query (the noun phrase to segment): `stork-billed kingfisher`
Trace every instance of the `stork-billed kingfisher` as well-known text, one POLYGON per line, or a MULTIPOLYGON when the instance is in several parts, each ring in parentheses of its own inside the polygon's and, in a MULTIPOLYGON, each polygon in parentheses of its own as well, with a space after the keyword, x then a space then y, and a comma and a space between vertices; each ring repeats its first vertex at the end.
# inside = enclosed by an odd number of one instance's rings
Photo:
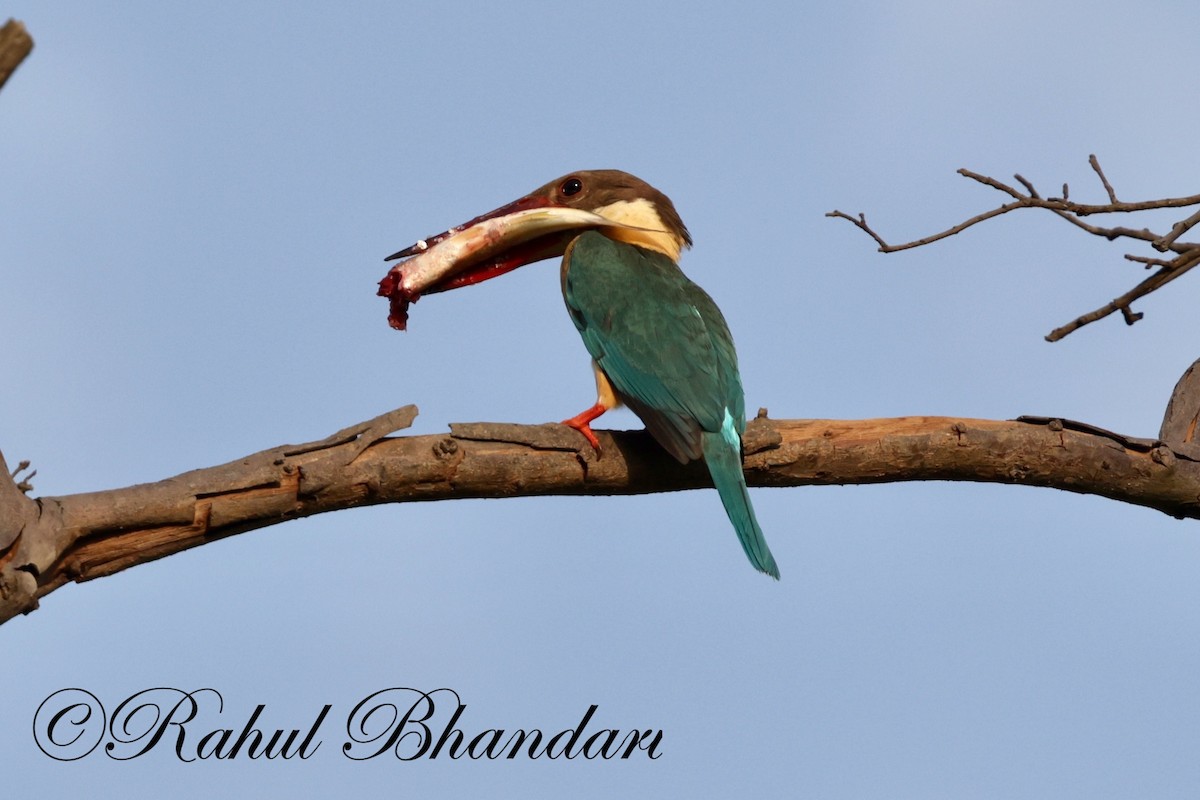
POLYGON ((677 260, 693 240, 672 203, 664 194, 638 178, 617 169, 573 172, 511 203, 390 256, 387 260, 416 256, 394 267, 380 284, 379 294, 392 300, 391 325, 405 328, 408 304, 420 296, 477 283, 532 262, 561 255, 561 287, 568 311, 592 359, 598 395, 594 406, 563 423, 578 430, 597 451, 601 448, 589 423, 622 402, 638 415, 654 439, 682 464, 702 457, 746 554, 755 568, 778 579, 780 573, 755 516, 742 469, 742 436, 746 425, 743 390, 733 341, 724 318, 712 299, 680 270, 677 260))

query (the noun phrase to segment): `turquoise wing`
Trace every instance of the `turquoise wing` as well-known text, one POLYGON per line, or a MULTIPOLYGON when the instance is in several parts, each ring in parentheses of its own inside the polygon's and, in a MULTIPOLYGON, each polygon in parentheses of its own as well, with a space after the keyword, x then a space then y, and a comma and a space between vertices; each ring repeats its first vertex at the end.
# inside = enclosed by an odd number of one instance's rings
POLYGON ((564 299, 586 347, 626 403, 645 422, 652 435, 682 463, 702 456, 700 433, 721 431, 727 409, 740 436, 745 426, 744 399, 733 342, 725 320, 711 298, 664 255, 589 232, 579 236, 568 254, 563 280, 564 299))
POLYGON ((563 294, 573 321, 588 350, 628 406, 637 414, 657 441, 680 462, 703 458, 748 559, 755 568, 778 579, 780 572, 754 514, 742 470, 741 436, 745 427, 744 399, 734 346, 726 322, 713 301, 666 256, 588 232, 580 236, 568 251, 563 272, 563 294))

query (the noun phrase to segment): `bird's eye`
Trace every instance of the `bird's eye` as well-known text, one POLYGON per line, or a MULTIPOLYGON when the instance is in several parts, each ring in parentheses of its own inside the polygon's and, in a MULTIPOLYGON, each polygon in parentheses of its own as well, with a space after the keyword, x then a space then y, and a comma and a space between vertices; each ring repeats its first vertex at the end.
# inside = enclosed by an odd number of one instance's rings
POLYGON ((561 194, 565 196, 572 196, 579 193, 583 188, 582 182, 577 178, 569 178, 563 182, 560 188, 561 194))

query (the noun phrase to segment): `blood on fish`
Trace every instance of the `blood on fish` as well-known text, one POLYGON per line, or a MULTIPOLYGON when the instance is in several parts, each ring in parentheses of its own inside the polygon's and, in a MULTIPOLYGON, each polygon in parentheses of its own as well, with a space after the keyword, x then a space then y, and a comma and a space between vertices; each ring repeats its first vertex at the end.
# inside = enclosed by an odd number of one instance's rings
POLYGON ((404 290, 402 286, 402 276, 398 270, 392 270, 380 281, 377 295, 389 298, 389 312, 388 321, 391 328, 402 331, 406 330, 408 317, 408 308, 411 303, 415 303, 419 298, 419 294, 404 290))

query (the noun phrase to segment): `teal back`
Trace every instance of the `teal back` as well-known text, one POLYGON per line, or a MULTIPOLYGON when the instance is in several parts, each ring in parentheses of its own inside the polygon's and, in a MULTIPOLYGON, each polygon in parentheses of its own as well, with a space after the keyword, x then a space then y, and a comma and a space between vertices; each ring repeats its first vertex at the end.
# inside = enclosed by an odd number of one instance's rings
POLYGON ((575 240, 564 265, 563 294, 572 319, 587 349, 628 405, 643 419, 651 433, 681 462, 700 457, 700 432, 720 432, 727 409, 740 436, 745 426, 744 399, 733 341, 722 314, 708 295, 685 276, 674 261, 660 253, 610 239, 598 232, 586 232, 575 240))

